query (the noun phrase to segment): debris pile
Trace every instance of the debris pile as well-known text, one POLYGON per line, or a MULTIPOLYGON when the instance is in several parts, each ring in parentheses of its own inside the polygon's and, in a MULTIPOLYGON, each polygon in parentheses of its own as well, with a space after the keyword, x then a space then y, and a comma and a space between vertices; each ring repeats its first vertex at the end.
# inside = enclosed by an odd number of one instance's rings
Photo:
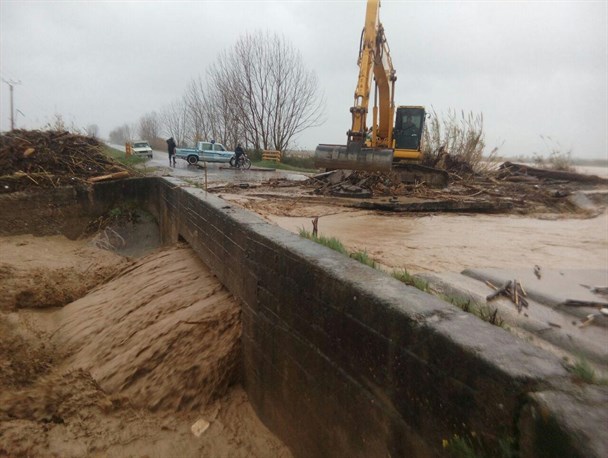
POLYGON ((460 176, 471 176, 476 174, 471 163, 459 155, 452 155, 446 152, 443 147, 440 147, 440 152, 433 158, 428 158, 423 159, 423 162, 430 167, 431 167, 448 171, 452 174, 456 174, 460 176))
POLYGON ((132 173, 103 153, 101 143, 94 138, 68 132, 15 130, 0 135, 0 193, 9 193, 36 187, 47 188, 83 184, 113 178, 126 178, 132 173))
POLYGON ((586 210, 572 200, 577 191, 591 189, 608 183, 607 179, 570 172, 562 172, 539 169, 506 162, 497 170, 483 174, 469 174, 466 179, 452 173, 446 186, 439 188, 430 183, 429 179, 421 179, 412 183, 404 180, 404 174, 397 169, 387 172, 379 172, 338 170, 315 175, 308 180, 307 186, 312 189, 311 193, 318 195, 357 198, 381 198, 386 197, 397 205, 400 198, 413 198, 436 201, 448 201, 452 203, 477 201, 488 203, 488 208, 509 209, 522 213, 543 212, 573 213, 586 210))
POLYGON ((315 187, 314 194, 333 195, 347 197, 371 197, 374 195, 404 195, 411 191, 411 187, 404 184, 396 173, 392 172, 378 172, 340 170, 317 175, 312 178, 315 187))

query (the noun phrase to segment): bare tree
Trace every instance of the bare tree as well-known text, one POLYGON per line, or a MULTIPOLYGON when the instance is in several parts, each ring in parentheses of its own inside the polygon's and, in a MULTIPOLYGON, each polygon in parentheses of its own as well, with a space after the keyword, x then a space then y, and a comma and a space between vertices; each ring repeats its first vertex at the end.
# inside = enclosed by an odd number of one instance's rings
POLYGON ((155 112, 150 112, 140 117, 137 128, 138 136, 142 139, 151 140, 160 136, 161 125, 158 114, 155 112))
POLYGON ((99 134, 99 129, 98 125, 95 124, 91 124, 87 126, 85 130, 86 135, 90 137, 97 138, 99 134))
POLYGON ((234 106, 230 101, 229 92, 220 85, 210 75, 210 82, 204 82, 200 76, 192 80, 186 91, 184 98, 188 112, 188 138, 194 142, 205 139, 210 140, 212 139, 229 146, 235 146, 243 137, 234 106))
POLYGON ((234 102, 234 99, 228 90, 222 86, 210 75, 210 82, 205 97, 206 102, 210 109, 208 110, 211 130, 213 138, 219 139, 224 144, 235 148, 238 143, 247 143, 243 124, 239 122, 238 109, 234 102))
POLYGON ((185 93, 184 100, 188 114, 188 133, 191 141, 195 143, 200 140, 208 139, 211 136, 210 131, 210 115, 208 110, 211 106, 207 103, 205 93, 206 89, 201 77, 192 80, 185 93))
POLYGON ((189 119, 188 108, 185 98, 182 98, 172 103, 164 108, 161 113, 161 117, 163 130, 168 136, 173 137, 178 146, 184 146, 189 138, 188 131, 188 123, 189 119))
POLYGON ((158 149, 162 149, 164 146, 164 141, 160 138, 161 136, 162 124, 159 115, 154 111, 142 116, 139 120, 137 132, 140 139, 148 141, 153 148, 158 149))
POLYGON ((306 70, 302 62, 300 53, 281 36, 262 32, 256 32, 242 36, 231 50, 223 52, 209 71, 211 89, 208 94, 217 109, 217 103, 223 104, 220 113, 236 133, 256 149, 272 149, 285 150, 296 135, 308 128, 318 125, 321 121, 324 102, 319 92, 317 78, 314 72, 306 70))
POLYGON ((130 124, 124 123, 123 127, 125 134, 125 141, 130 142, 134 140, 137 132, 137 128, 136 124, 130 124))
POLYGON ((116 144, 120 144, 125 142, 125 137, 124 132, 122 126, 120 127, 114 128, 109 134, 109 138, 110 142, 116 144))
POLYGON ((134 135, 136 131, 136 126, 133 124, 128 124, 126 123, 114 129, 110 132, 109 136, 110 142, 117 144, 122 144, 134 140, 134 135))

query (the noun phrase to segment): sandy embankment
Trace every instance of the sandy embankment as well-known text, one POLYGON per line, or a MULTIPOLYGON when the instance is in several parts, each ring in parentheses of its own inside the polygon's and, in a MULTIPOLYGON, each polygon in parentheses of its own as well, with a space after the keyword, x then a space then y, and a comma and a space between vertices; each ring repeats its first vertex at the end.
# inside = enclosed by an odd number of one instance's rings
MULTIPOLYGON (((179 246, 156 252, 123 268, 115 278, 60 309, 31 310, 5 306, 0 318, 0 330, 4 336, 0 350, 0 381, 4 388, 0 396, 0 456, 212 456, 261 457, 290 456, 289 451, 259 422, 238 382, 240 322, 239 305, 188 247, 179 246), (211 424, 199 438, 189 428, 200 418, 211 424)), ((21 285, 11 275, 0 278, 0 287, 10 283, 17 297, 21 290, 32 288, 26 277, 28 270, 45 269, 44 255, 34 256, 27 262, 25 252, 3 250, 3 267, 23 273, 21 285)), ((105 254, 74 242, 50 240, 49 251, 59 244, 66 253, 90 264, 88 270, 114 266, 119 258, 90 257, 105 254)), ((42 253, 44 239, 8 237, 0 241, 1 248, 25 242, 42 253)))

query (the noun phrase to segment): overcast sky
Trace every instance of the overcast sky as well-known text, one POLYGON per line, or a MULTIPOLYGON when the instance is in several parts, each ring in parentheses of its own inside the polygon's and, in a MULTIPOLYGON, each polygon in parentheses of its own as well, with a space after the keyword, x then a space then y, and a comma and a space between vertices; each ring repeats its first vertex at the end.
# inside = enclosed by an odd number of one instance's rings
MULTIPOLYGON (((98 124, 102 138, 119 125, 136 122, 142 114, 158 110, 181 97, 190 80, 205 73, 220 51, 231 47, 242 33, 261 29, 282 34, 302 55, 303 64, 316 72, 325 101, 325 124, 304 132, 297 140, 297 147, 314 149, 317 143, 344 143, 351 119, 350 112, 358 71, 356 61, 365 11, 365 1, 241 1, 137 2, 0 0, 0 71, 3 78, 22 82, 13 91, 18 127, 39 128, 50 122, 56 112, 78 126, 98 124)), ((395 98, 397 105, 422 105, 444 114, 449 108, 484 114, 487 147, 499 146, 503 155, 546 154, 554 147, 572 151, 573 157, 606 158, 608 141, 608 2, 560 1, 383 1, 380 11, 398 78, 395 98), (554 139, 543 142, 540 135, 554 139)), ((1 83, 0 130, 10 129, 9 87, 1 83)))

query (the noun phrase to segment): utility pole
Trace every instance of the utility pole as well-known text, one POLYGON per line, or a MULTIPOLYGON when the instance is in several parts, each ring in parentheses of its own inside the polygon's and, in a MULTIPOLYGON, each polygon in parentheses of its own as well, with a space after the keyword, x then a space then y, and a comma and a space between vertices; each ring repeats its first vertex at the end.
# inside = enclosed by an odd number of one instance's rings
POLYGON ((3 81, 9 85, 10 91, 10 111, 11 115, 10 119, 11 123, 11 131, 14 130, 14 112, 13 93, 13 89, 15 85, 21 84, 21 81, 18 81, 2 79, 3 81))

